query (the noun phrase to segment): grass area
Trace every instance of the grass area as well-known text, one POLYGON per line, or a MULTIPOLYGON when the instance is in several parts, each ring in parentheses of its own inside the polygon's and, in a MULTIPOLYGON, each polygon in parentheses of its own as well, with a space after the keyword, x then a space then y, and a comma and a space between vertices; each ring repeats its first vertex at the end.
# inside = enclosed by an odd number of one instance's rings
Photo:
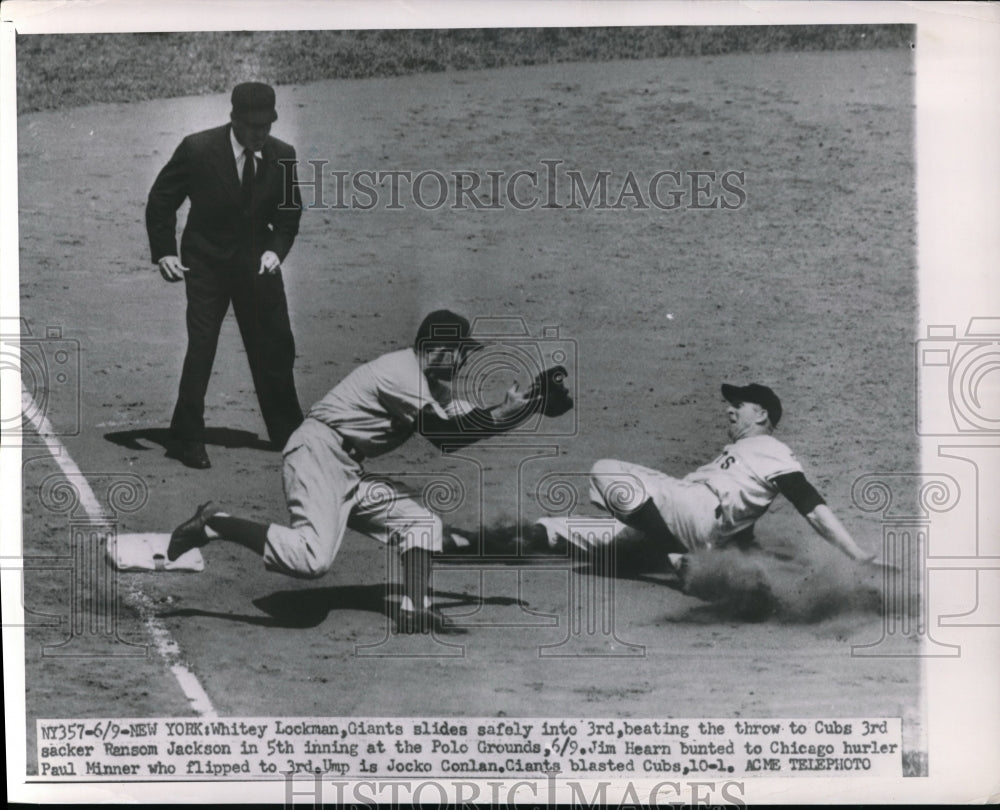
POLYGON ((548 63, 793 50, 861 49, 911 47, 916 35, 912 25, 811 25, 807 26, 482 29, 342 31, 211 32, 62 35, 17 35, 16 42, 18 112, 26 112, 105 102, 123 102, 226 91, 240 81, 255 79, 280 85, 334 78, 357 78, 548 63))

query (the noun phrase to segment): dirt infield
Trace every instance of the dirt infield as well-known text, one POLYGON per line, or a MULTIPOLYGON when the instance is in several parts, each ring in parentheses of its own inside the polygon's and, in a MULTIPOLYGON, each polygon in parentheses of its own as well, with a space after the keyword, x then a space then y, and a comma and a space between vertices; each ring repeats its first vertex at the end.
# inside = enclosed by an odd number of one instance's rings
MULTIPOLYGON (((545 474, 582 475, 598 457, 623 458, 680 475, 714 456, 726 439, 720 382, 761 381, 777 389, 787 412, 778 431, 862 546, 877 551, 882 527, 851 502, 851 485, 862 473, 917 468, 912 387, 915 309, 913 75, 910 52, 896 51, 745 55, 533 67, 279 87, 276 135, 295 144, 301 161, 324 160, 344 171, 545 172, 544 159, 588 177, 607 169, 615 196, 629 170, 644 181, 659 171, 743 172, 745 201, 732 210, 680 208, 455 210, 387 209, 385 185, 373 210, 309 210, 285 267, 302 404, 314 402, 356 364, 409 342, 423 313, 442 304, 479 317, 523 319, 534 337, 562 341, 574 353, 577 411, 555 425, 556 434, 481 444, 445 459, 419 439, 367 468, 418 484, 434 475, 453 474, 465 484, 466 497, 447 518, 465 529, 536 516, 538 482, 545 474)), ((320 581, 300 582, 263 571, 258 559, 229 543, 209 545, 202 574, 120 574, 119 635, 135 644, 150 644, 136 603, 160 617, 222 716, 438 715, 684 717, 901 716, 911 764, 923 750, 917 659, 851 657, 851 645, 878 641, 882 621, 877 605, 855 595, 878 584, 849 575, 787 503, 777 503, 757 528, 765 547, 799 560, 810 607, 755 622, 738 618, 628 569, 612 580, 617 638, 587 639, 561 647, 573 590, 598 578, 565 565, 440 565, 434 583, 445 610, 470 627, 468 634, 437 647, 426 637, 377 646, 385 632, 385 552, 376 542, 350 531, 332 572, 320 581), (551 657, 542 648, 597 657, 551 657)), ((207 405, 212 470, 191 471, 165 458, 162 445, 184 354, 183 290, 162 282, 148 258, 142 211, 151 181, 184 134, 225 121, 228 98, 209 96, 26 114, 19 119, 21 313, 38 337, 51 325, 80 344, 80 425, 71 407, 47 414, 99 496, 114 476, 137 475, 149 498, 121 518, 120 531, 167 531, 209 496, 240 515, 284 520, 279 455, 256 446, 264 431, 234 321, 225 324, 207 405)), ((51 657, 40 648, 66 637, 66 624, 27 630, 28 761, 34 761, 34 718, 169 715, 189 714, 188 703, 159 658, 51 657)), ((67 515, 42 502, 38 486, 58 469, 45 451, 25 451, 25 555, 67 554, 67 515)), ((36 612, 65 617, 71 600, 64 571, 26 573, 26 607, 36 612)))

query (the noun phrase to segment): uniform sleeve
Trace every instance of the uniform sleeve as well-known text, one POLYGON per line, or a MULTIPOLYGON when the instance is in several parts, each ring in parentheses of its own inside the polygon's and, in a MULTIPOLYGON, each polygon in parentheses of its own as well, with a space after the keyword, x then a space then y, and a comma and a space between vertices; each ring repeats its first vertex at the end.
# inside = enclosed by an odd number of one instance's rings
POLYGON ((457 417, 466 416, 477 410, 477 406, 472 403, 465 400, 453 399, 445 409, 445 413, 450 417, 457 417))
POLYGON ((395 421, 401 421, 413 424, 417 421, 419 414, 429 406, 442 420, 448 416, 444 409, 431 395, 415 358, 404 357, 397 353, 381 357, 368 365, 374 376, 375 394, 379 406, 395 421))
POLYGON ((279 161, 282 177, 282 197, 272 216, 273 229, 268 238, 267 248, 275 252, 281 261, 285 259, 290 250, 297 235, 302 211, 301 197, 297 181, 296 156, 294 148, 289 147, 287 153, 282 156, 279 161))
POLYGON ((519 420, 499 421, 486 409, 475 407, 461 414, 454 414, 443 417, 428 404, 421 415, 419 425, 420 433, 436 446, 448 452, 470 445, 494 435, 498 435, 514 428, 519 424, 519 420))
POLYGON ((163 256, 178 255, 176 239, 176 212, 188 194, 190 169, 190 146, 185 138, 175 151, 171 158, 158 175, 148 195, 146 210, 146 227, 150 245, 151 260, 155 265, 163 256))
POLYGON ((761 478, 768 481, 773 481, 779 476, 796 472, 803 473, 803 468, 790 449, 782 442, 771 436, 761 436, 747 442, 746 446, 740 449, 744 460, 754 471, 761 478))
POLYGON ((393 421, 415 423, 422 407, 420 402, 416 397, 401 395, 398 391, 380 388, 377 393, 378 402, 393 421))
POLYGON ((818 506, 825 503, 824 499, 807 479, 802 472, 794 472, 776 476, 773 481, 780 493, 787 498, 801 515, 805 516, 809 514, 818 506))

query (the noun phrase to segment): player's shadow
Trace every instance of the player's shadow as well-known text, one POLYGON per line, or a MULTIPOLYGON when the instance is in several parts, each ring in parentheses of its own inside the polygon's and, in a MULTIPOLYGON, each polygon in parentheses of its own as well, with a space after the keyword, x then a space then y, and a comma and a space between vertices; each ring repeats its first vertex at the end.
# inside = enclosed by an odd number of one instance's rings
MULTIPOLYGON (((246 615, 190 608, 179 609, 160 613, 160 617, 191 617, 196 616, 220 619, 258 626, 291 629, 305 629, 320 626, 333 611, 357 611, 374 613, 386 618, 391 617, 394 606, 403 593, 398 585, 371 584, 338 586, 310 589, 281 591, 253 600, 253 604, 266 615, 246 615)), ((478 597, 473 595, 435 590, 433 594, 438 607, 447 608, 485 605, 527 605, 523 600, 506 597, 478 597)))
MULTIPOLYGON (((143 428, 132 430, 107 433, 103 436, 107 441, 132 451, 147 451, 151 449, 148 444, 158 445, 169 453, 173 445, 168 428, 143 428)), ((257 434, 244 430, 221 427, 210 427, 205 429, 204 444, 231 449, 242 448, 261 450, 278 450, 270 441, 259 438, 257 434)))

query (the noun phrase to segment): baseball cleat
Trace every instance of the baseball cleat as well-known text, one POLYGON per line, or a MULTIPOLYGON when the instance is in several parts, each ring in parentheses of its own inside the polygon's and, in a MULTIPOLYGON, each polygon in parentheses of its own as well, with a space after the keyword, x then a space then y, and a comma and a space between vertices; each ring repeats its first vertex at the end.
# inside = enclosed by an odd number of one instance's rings
POLYGON ((194 516, 182 523, 173 530, 167 549, 167 558, 172 562, 190 549, 206 545, 210 540, 205 531, 208 519, 221 510, 210 501, 199 506, 194 516))
POLYGON ((193 469, 207 469, 212 467, 203 442, 194 441, 181 441, 176 443, 167 454, 168 458, 176 459, 186 466, 193 469))
POLYGON ((427 634, 431 633, 448 634, 456 634, 466 632, 456 626, 435 607, 413 610, 400 608, 395 613, 394 620, 396 632, 402 634, 427 634))

